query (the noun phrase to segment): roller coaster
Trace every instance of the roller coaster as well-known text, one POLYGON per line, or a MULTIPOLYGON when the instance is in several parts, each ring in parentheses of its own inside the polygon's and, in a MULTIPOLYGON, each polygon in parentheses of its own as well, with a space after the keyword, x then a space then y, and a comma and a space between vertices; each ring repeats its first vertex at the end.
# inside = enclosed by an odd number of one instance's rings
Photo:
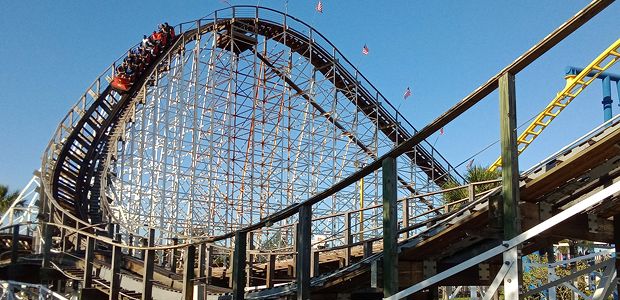
MULTIPOLYGON (((3 222, 0 276, 4 298, 25 295, 58 299, 240 299, 423 299, 450 298, 451 286, 483 286, 484 299, 498 296, 501 283, 505 300, 545 293, 555 296, 556 288, 574 279, 554 277, 536 287, 519 287, 519 256, 537 251, 553 253, 553 244, 565 239, 620 245, 617 231, 620 149, 620 122, 613 118, 521 175, 516 158, 584 88, 620 59, 620 39, 574 77, 519 138, 515 136, 514 76, 610 4, 612 0, 595 0, 441 116, 420 130, 414 128, 332 43, 306 23, 285 13, 258 6, 231 6, 194 21, 174 26, 175 38, 143 67, 127 88, 112 88, 126 55, 112 63, 84 93, 59 124, 44 152, 41 169, 16 202, 3 222), (502 179, 467 183, 454 167, 426 139, 499 87, 502 112, 502 156, 490 168, 502 167, 502 179), (448 193, 462 192, 463 198, 452 202, 443 201, 448 193)), ((596 273, 587 299, 603 299, 614 293, 616 260, 607 252, 586 257, 596 262, 575 274, 596 273)))
MULTIPOLYGON (((620 45, 620 39, 611 45, 592 62, 585 68, 576 74, 567 74, 566 79, 566 85, 548 105, 541 113, 536 116, 526 129, 518 138, 518 154, 522 153, 551 123, 581 92, 600 76, 617 62, 617 57, 620 56, 617 50, 620 45)), ((501 166, 501 156, 488 169, 492 171, 501 166)))

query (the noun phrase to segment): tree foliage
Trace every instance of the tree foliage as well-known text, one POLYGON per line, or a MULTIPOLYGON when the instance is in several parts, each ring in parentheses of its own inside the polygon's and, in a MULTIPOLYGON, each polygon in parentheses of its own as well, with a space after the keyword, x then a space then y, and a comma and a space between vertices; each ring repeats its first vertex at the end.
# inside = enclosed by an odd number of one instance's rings
MULTIPOLYGON (((497 179, 501 177, 501 171, 497 170, 489 171, 488 168, 480 165, 475 165, 468 169, 466 174, 464 175, 466 183, 471 183, 492 180, 497 179)), ((467 188, 461 188, 443 194, 444 203, 449 203, 463 199, 468 198, 468 192, 467 188)), ((490 183, 488 184, 477 185, 473 191, 477 194, 500 185, 498 183, 490 183)), ((450 180, 441 186, 442 189, 447 189, 460 186, 461 184, 453 180, 450 180)))
MULTIPOLYGON (((522 287, 527 291, 542 285, 548 283, 548 274, 547 267, 539 266, 533 266, 524 270, 522 279, 523 281, 522 287)), ((577 262, 568 266, 564 265, 558 266, 555 267, 555 272, 558 277, 565 277, 576 271, 583 270, 589 266, 586 261, 577 261, 577 262)), ((560 300, 571 300, 574 292, 567 287, 562 285, 556 286, 556 298, 560 300)), ((587 295, 590 295, 594 292, 587 288, 586 276, 580 276, 573 282, 580 291, 587 295)), ((526 257, 531 262, 537 264, 547 264, 548 260, 545 255, 531 254, 526 257)), ((546 299, 542 293, 525 298, 527 299, 546 299)))
POLYGON ((4 213, 11 205, 19 195, 19 192, 15 191, 13 192, 9 192, 9 187, 5 185, 0 185, 0 213, 4 213))

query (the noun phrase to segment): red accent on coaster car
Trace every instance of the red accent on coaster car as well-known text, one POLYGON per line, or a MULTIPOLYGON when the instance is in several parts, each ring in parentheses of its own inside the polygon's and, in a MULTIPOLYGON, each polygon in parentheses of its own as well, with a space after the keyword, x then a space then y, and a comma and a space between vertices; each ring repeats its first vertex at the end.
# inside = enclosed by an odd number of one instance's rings
POLYGON ((115 76, 112 82, 111 83, 112 88, 120 92, 128 92, 131 87, 132 83, 127 76, 120 76, 115 76))

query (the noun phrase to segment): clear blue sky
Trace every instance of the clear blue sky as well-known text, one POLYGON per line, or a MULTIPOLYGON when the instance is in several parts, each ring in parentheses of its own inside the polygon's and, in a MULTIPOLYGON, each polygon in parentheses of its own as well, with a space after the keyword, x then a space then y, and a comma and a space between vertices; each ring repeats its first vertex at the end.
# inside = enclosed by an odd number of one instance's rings
MULTIPOLYGON (((586 5, 588 1, 541 1, 537 0, 513 1, 357 1, 323 0, 324 14, 314 13, 315 1, 290 0, 289 13, 313 25, 339 48, 396 106, 399 102, 406 87, 410 85, 413 94, 400 108, 416 127, 422 127, 453 105, 586 5), (364 57, 360 51, 366 43, 371 53, 364 57)), ((166 21, 173 24, 198 18, 227 5, 219 1, 73 1, 4 1, 0 10, 0 158, 0 183, 17 190, 26 184, 34 170, 39 167, 41 155, 57 124, 90 83, 116 58, 159 23, 166 21)), ((618 19, 620 4, 615 3, 517 77, 518 116, 521 123, 542 109, 564 85, 564 68, 568 65, 585 66, 618 37, 618 19)), ((597 82, 568 107, 545 133, 521 157, 521 170, 527 168, 602 122, 601 85, 597 82)), ((436 146, 453 164, 457 164, 499 137, 497 95, 493 94, 475 108, 445 128, 445 134, 437 140, 436 146)), ((487 164, 496 158, 499 149, 497 145, 476 158, 476 162, 487 164)), ((284 10, 284 0, 262 0, 259 5, 284 10)), ((615 112, 619 111, 615 87, 612 91, 615 112)), ((257 4, 257 1, 229 1, 233 4, 257 4)), ((616 66, 611 70, 620 74, 620 67, 616 66)))

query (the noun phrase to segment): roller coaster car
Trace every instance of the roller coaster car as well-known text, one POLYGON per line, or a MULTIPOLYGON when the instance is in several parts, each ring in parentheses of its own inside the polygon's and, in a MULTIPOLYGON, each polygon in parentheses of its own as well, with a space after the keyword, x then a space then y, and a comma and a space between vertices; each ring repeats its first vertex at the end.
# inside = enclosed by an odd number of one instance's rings
POLYGON ((132 83, 128 77, 124 76, 115 76, 111 83, 112 88, 117 91, 123 93, 128 92, 132 85, 132 83))
MULTIPOLYGON (((127 93, 132 86, 134 77, 139 76, 142 71, 146 68, 146 65, 141 64, 139 70, 136 74, 129 76, 123 73, 115 76, 110 84, 113 89, 120 93, 127 93)), ((164 41, 163 46, 155 45, 153 49, 153 57, 149 56, 146 63, 148 65, 153 61, 167 48, 178 38, 174 34, 174 30, 169 38, 163 35, 157 36, 164 41)), ((165 67, 160 70, 159 68, 160 72, 167 71, 170 67, 165 67)))

